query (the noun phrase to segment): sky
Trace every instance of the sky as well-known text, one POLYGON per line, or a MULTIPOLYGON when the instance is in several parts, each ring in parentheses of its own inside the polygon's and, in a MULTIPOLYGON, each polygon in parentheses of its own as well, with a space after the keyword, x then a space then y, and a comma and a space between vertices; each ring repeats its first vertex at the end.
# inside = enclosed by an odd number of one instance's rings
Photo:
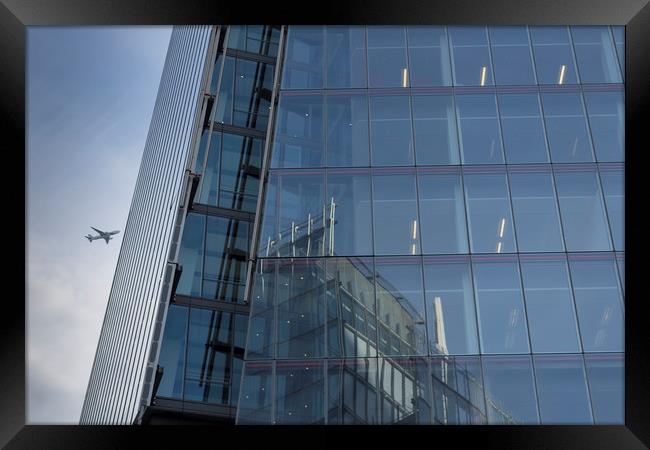
POLYGON ((27 109, 26 200, 27 268, 26 320, 27 330, 27 424, 74 424, 78 423, 112 282, 171 33, 171 27, 108 27, 29 27, 27 34, 27 109), (88 232, 95 234, 90 226, 105 230, 123 230, 108 245, 102 240, 88 242, 84 237, 88 232))

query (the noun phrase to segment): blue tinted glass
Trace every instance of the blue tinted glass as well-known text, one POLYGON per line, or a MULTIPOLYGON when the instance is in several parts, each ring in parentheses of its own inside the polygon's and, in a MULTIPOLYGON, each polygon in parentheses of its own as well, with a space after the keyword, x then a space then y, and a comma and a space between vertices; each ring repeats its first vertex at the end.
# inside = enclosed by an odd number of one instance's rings
POLYGON ((279 261, 276 301, 277 306, 278 336, 278 343, 277 356, 281 358, 305 358, 322 357, 325 353, 325 286, 323 282, 325 275, 325 260, 296 259, 279 261))
POLYGON ((430 354, 478 354, 478 343, 472 281, 469 261, 464 258, 456 258, 440 257, 442 258, 424 258, 424 275, 428 322, 429 348, 430 354))
POLYGON ((246 359, 267 359, 274 356, 275 338, 275 313, 277 266, 278 262, 274 260, 262 260, 257 263, 252 286, 250 306, 251 310, 250 314, 249 329, 246 347, 246 359))
POLYGON ((223 133, 219 202, 219 206, 226 208, 254 212, 256 208, 259 185, 259 173, 261 169, 261 158, 263 143, 262 139, 249 138, 233 134, 223 133))
POLYGON ((322 95, 284 95, 280 96, 277 117, 277 123, 273 148, 271 168, 297 167, 324 167, 324 130, 323 99, 322 95))
POLYGON ((616 48, 621 70, 622 72, 623 78, 625 78, 625 28, 621 26, 612 26, 611 28, 616 48))
POLYGON ((370 188, 371 181, 368 169, 353 172, 329 170, 327 178, 327 199, 330 200, 329 231, 327 239, 328 255, 372 255, 372 222, 370 188))
POLYGON ((378 174, 376 171, 373 175, 373 196, 374 242, 375 254, 380 255, 403 254, 420 254, 418 217, 415 173, 386 173, 378 174))
POLYGON ((532 56, 527 27, 489 27, 492 58, 494 66, 496 82, 497 85, 532 85, 536 84, 535 74, 533 68, 532 56))
POLYGON ((372 26, 367 28, 368 64, 369 87, 408 87, 408 73, 406 43, 406 32, 405 27, 372 26))
POLYGON ((422 230, 422 251, 426 254, 468 253, 467 229, 460 171, 445 171, 429 173, 423 172, 418 173, 419 210, 422 230))
POLYGON ((194 172, 197 173, 203 174, 203 166, 205 162, 205 154, 207 150, 208 141, 208 137, 210 136, 209 128, 204 128, 201 132, 201 137, 199 143, 198 150, 196 158, 194 165, 194 172))
POLYGON ((395 424, 430 424, 430 382, 429 372, 426 360, 411 358, 380 358, 378 362, 379 368, 379 389, 381 398, 380 407, 381 423, 386 425, 395 424))
POLYGON ((364 27, 336 26, 326 26, 326 60, 327 88, 363 88, 367 87, 366 64, 366 52, 365 31, 364 27))
POLYGON ((325 381, 324 376, 324 362, 316 362, 312 361, 306 362, 298 361, 276 365, 275 379, 276 383, 275 392, 275 415, 277 424, 324 424, 325 381))
POLYGON ((533 377, 533 369, 529 356, 514 356, 504 357, 499 356, 495 357, 482 357, 486 396, 488 408, 488 420, 490 424, 538 424, 539 422, 533 377))
POLYGON ((467 206, 471 248, 473 253, 508 253, 516 251, 516 247, 510 203, 505 172, 481 173, 471 173, 467 171, 464 173, 465 193, 467 206))
POLYGON ((377 357, 377 334, 373 262, 371 258, 329 258, 327 262, 327 322, 328 356, 333 357, 349 356, 368 357, 377 357))
POLYGON ((544 26, 542 27, 530 27, 530 36, 532 41, 538 84, 577 84, 578 82, 574 59, 569 33, 567 27, 560 27, 544 26))
POLYGON ((591 83, 621 83, 621 78, 616 53, 609 28, 602 26, 598 27, 594 26, 572 26, 571 30, 581 82, 584 84, 591 83))
POLYGON ((479 356, 463 356, 457 357, 442 356, 431 358, 431 369, 433 378, 435 413, 436 423, 454 424, 484 424, 488 422, 485 413, 485 393, 480 360, 479 356))
POLYGON ((163 370, 163 376, 157 391, 157 396, 181 399, 183 394, 183 383, 185 367, 185 352, 187 333, 188 308, 175 305, 170 305, 166 316, 165 329, 158 362, 159 367, 163 370))
POLYGON ((327 165, 348 167, 361 166, 369 166, 369 134, 368 111, 368 98, 364 95, 339 95, 326 95, 327 127, 327 165))
POLYGON ((611 250, 611 242, 600 188, 596 172, 592 170, 572 171, 563 171, 555 170, 555 178, 563 226, 566 245, 568 251, 580 251, 611 250))
POLYGON ((183 270, 176 290, 178 294, 201 297, 201 285, 203 266, 203 257, 206 216, 203 215, 190 213, 185 220, 184 230, 178 257, 178 261, 183 270))
POLYGON ((520 280, 517 261, 512 257, 482 257, 473 259, 473 270, 481 347, 482 353, 528 353, 529 349, 525 310, 521 291, 520 280))
POLYGON ((564 251, 564 246, 552 173, 548 171, 541 170, 536 172, 530 171, 513 171, 509 172, 510 187, 518 247, 520 252, 541 252, 564 251))
POLYGON ((592 257, 570 258, 569 261, 583 347, 585 352, 612 351, 623 352, 624 328, 622 305, 614 258, 592 257))
POLYGON ((216 61, 214 65, 209 89, 209 93, 212 95, 216 95, 217 91, 218 83, 221 72, 221 69, 223 61, 223 55, 219 54, 216 59, 216 61))
POLYGON ((577 328, 573 298, 570 285, 567 263, 564 257, 548 255, 526 256, 521 255, 520 260, 524 292, 531 343, 533 353, 576 353, 581 351, 577 328))
MULTIPOLYGON (((212 132, 210 138, 207 159, 205 162, 205 166, 201 180, 201 189, 198 198, 198 203, 213 205, 217 205, 219 185, 219 179, 221 160, 221 156, 222 132, 212 132)), ((204 164, 203 159, 200 164, 204 164)))
POLYGON ((451 46, 454 80, 454 85, 459 86, 475 86, 492 85, 494 84, 490 59, 490 55, 488 43, 487 31, 485 27, 471 26, 473 27, 450 26, 448 29, 451 46))
POLYGON ((421 258, 409 258, 376 258, 375 262, 378 329, 379 348, 381 353, 388 355, 427 355, 426 327, 421 258))
POLYGON ((407 29, 408 40, 410 73, 409 72, 410 84, 413 87, 432 86, 451 86, 451 71, 449 50, 445 28, 441 26, 409 26, 407 29))
POLYGON ((414 164, 413 143, 411 124, 411 112, 409 96, 401 95, 388 95, 380 96, 370 96, 370 121, 372 166, 402 166, 414 164))
POLYGON ((494 94, 464 94, 455 96, 459 121, 460 143, 463 164, 498 164, 504 162, 496 104, 496 100, 494 94))
POLYGON ((500 115, 506 159, 509 164, 528 163, 538 163, 549 162, 544 129, 538 96, 536 93, 524 94, 498 94, 500 115))
POLYGON ((355 424, 375 424, 379 423, 377 412, 378 408, 377 381, 377 358, 367 359, 349 359, 341 360, 333 359, 327 360, 327 396, 328 424, 332 425, 355 424))
POLYGON ((324 32, 323 27, 311 26, 290 26, 287 34, 286 53, 284 61, 282 80, 282 89, 299 89, 303 88, 314 89, 319 89, 323 88, 324 57, 324 32))
POLYGON ((231 124, 233 116, 234 87, 235 81, 235 58, 231 57, 226 57, 221 78, 217 103, 212 113, 212 118, 215 122, 231 124))
POLYGON ((604 195, 608 218, 614 244, 615 250, 619 251, 623 251, 625 247, 624 242, 625 229, 624 224, 625 215, 624 210, 624 175, 623 170, 613 170, 601 169, 600 174, 604 195))
POLYGON ((581 98, 579 93, 561 92, 563 93, 543 93, 542 98, 548 139, 552 161, 556 163, 582 162, 594 160, 581 98))
POLYGON ((585 355, 585 361, 591 397, 591 401, 594 415, 595 424, 624 424, 624 356, 621 354, 594 354, 592 355, 585 355))
POLYGON ((625 136, 624 117, 624 108, 623 91, 616 92, 584 92, 584 95, 597 161, 607 161, 624 162, 624 140, 625 136))
POLYGON ((273 391, 271 384, 273 379, 273 362, 253 362, 247 361, 244 366, 244 374, 242 380, 241 391, 237 411, 237 424, 271 424, 272 391, 273 391))
POLYGON ((534 356, 535 372, 541 419, 542 424, 593 424, 586 382, 585 373, 581 355, 550 355, 548 356, 534 356))
POLYGON ((423 95, 412 95, 413 124, 417 165, 426 165, 439 164, 443 165, 454 164, 459 164, 457 134, 457 127, 452 95, 423 95))
POLYGON ((621 285, 623 292, 625 291, 625 260, 624 253, 616 253, 617 263, 621 285))
POLYGON ((235 73, 235 89, 234 98, 233 125, 266 131, 268 121, 274 70, 274 65, 241 59, 237 59, 235 73))

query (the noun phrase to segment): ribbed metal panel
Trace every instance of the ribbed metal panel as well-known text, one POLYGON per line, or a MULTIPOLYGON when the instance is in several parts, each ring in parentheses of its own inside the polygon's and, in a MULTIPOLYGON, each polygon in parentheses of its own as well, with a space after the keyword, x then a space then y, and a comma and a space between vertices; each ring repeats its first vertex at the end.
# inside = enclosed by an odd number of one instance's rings
POLYGON ((191 151, 192 134, 201 106, 201 91, 212 26, 181 26, 173 29, 155 106, 132 201, 96 354, 80 419, 80 424, 133 424, 138 409, 147 357, 158 307, 174 223, 178 209, 187 159, 191 151))

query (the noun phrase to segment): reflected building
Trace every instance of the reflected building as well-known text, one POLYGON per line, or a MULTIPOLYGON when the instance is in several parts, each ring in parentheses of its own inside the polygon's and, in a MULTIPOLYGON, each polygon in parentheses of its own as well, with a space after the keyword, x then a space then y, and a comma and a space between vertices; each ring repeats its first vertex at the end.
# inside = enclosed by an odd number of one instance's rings
MULTIPOLYGON (((166 79, 193 66, 195 83, 185 96, 197 106, 168 113, 173 123, 183 123, 189 138, 157 147, 154 131, 149 136, 152 157, 176 149, 186 162, 163 170, 180 180, 170 211, 170 232, 158 245, 168 253, 155 264, 163 283, 152 295, 141 347, 127 345, 127 334, 116 325, 130 321, 125 303, 144 294, 113 288, 81 423, 396 424, 623 424, 624 207, 623 27, 337 26, 206 26, 203 48, 194 55, 194 66, 178 57, 167 58, 159 101, 166 79), (129 366, 112 363, 117 354, 129 357, 129 366), (130 389, 120 388, 124 374, 131 376, 130 389)), ((187 37, 197 28, 176 28, 170 44, 170 56, 198 46, 187 37)), ((116 274, 141 257, 123 247, 116 274)), ((131 233, 152 227, 134 216, 131 233)), ((146 277, 132 274, 131 286, 149 286, 146 277)), ((138 183, 144 191, 162 173, 138 183)), ((163 204, 153 198, 150 209, 163 204)))

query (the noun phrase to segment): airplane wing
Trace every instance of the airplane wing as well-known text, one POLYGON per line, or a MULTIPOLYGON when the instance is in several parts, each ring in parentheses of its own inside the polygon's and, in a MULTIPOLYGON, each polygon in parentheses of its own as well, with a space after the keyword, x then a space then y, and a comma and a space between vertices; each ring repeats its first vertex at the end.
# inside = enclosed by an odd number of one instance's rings
POLYGON ((90 228, 91 228, 97 232, 98 233, 103 235, 104 233, 104 232, 95 228, 91 226, 90 228))
POLYGON ((105 236, 103 236, 103 238, 106 242, 106 244, 108 244, 110 239, 112 239, 107 235, 105 236))

